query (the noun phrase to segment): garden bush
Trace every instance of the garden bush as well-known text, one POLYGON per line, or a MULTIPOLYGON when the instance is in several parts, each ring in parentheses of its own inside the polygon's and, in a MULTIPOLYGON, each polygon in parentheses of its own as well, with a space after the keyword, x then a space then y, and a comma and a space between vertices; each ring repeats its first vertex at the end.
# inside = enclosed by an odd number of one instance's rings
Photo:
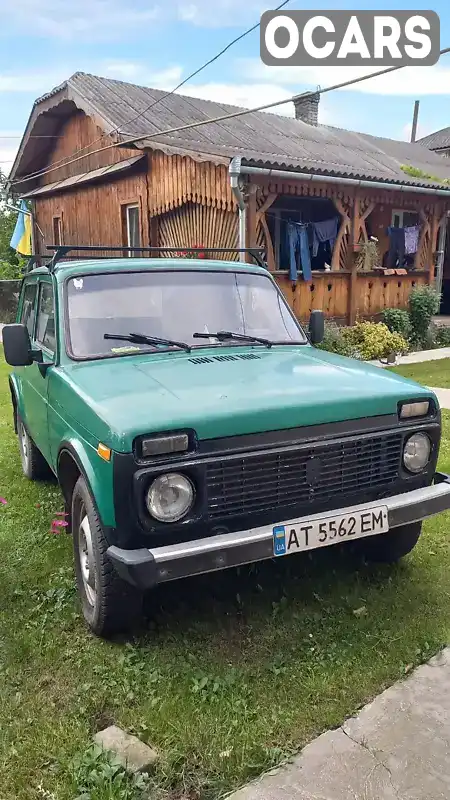
POLYGON ((351 357, 358 357, 356 349, 346 338, 344 334, 346 328, 339 326, 332 322, 327 322, 325 325, 325 332, 323 341, 319 346, 319 348, 342 356, 351 357))
POLYGON ((450 328, 446 327, 437 327, 435 334, 435 343, 436 347, 450 347, 450 328))
POLYGON ((362 360, 370 360, 387 357, 391 352, 400 353, 408 352, 408 344, 406 339, 396 332, 391 332, 384 323, 360 322, 352 327, 339 327, 333 323, 327 323, 325 327, 325 336, 320 348, 333 353, 362 360))
POLYGON ((388 308, 383 311, 382 316, 382 322, 388 327, 391 332, 400 334, 405 340, 409 340, 412 332, 412 325, 409 313, 405 310, 396 308, 388 308))
POLYGON ((422 347, 425 345, 432 318, 439 311, 440 303, 440 295, 434 287, 430 285, 424 285, 413 289, 410 294, 409 299, 409 311, 412 327, 411 340, 415 346, 422 347))
POLYGON ((399 333, 391 332, 385 323, 363 322, 359 322, 354 326, 344 330, 343 335, 346 340, 357 352, 362 360, 371 360, 385 358, 391 353, 404 353, 408 351, 408 343, 399 333))

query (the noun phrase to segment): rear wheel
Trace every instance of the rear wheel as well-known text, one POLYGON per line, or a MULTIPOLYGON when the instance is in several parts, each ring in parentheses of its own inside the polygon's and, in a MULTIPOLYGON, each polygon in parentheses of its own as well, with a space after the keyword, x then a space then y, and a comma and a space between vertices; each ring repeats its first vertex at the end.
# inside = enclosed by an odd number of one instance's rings
POLYGON ((385 533, 359 540, 360 551, 367 561, 386 563, 394 563, 412 551, 416 544, 420 536, 422 528, 422 523, 418 522, 412 524, 394 528, 385 533))
POLYGON ((72 525, 76 578, 84 617, 91 630, 98 636, 106 636, 127 630, 140 615, 142 595, 118 576, 106 553, 108 545, 105 539, 97 512, 84 478, 80 477, 75 486, 72 498, 72 525))
POLYGON ((51 475, 51 471, 47 463, 29 435, 19 414, 17 416, 17 427, 19 447, 23 472, 29 480, 43 480, 48 479, 51 475))

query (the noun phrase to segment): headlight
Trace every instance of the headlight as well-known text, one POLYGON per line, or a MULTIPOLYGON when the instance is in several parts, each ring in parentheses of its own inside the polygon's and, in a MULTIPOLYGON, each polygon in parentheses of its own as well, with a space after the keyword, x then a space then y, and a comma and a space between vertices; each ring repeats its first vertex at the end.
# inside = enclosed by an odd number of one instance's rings
POLYGON ((429 412, 430 406, 430 401, 426 400, 427 401, 420 401, 402 404, 400 411, 400 418, 403 419, 426 416, 429 412))
POLYGON ((186 476, 176 473, 169 473, 158 476, 152 483, 147 493, 146 501, 149 512, 156 520, 163 522, 176 522, 186 515, 193 506, 195 495, 195 491, 192 483, 186 476))
POLYGON ((404 465, 407 470, 413 473, 418 473, 424 470, 430 459, 431 447, 430 439, 424 433, 415 433, 407 439, 404 449, 403 456, 404 465))

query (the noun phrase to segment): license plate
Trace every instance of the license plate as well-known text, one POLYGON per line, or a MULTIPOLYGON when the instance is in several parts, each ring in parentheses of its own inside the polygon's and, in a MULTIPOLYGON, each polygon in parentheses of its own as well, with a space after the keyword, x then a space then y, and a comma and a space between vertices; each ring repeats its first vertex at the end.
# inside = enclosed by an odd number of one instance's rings
POLYGON ((388 511, 386 506, 379 506, 343 515, 332 515, 317 519, 306 519, 296 522, 275 526, 273 530, 273 552, 275 556, 282 556, 295 552, 313 549, 367 536, 383 533, 389 531, 388 518, 388 511))

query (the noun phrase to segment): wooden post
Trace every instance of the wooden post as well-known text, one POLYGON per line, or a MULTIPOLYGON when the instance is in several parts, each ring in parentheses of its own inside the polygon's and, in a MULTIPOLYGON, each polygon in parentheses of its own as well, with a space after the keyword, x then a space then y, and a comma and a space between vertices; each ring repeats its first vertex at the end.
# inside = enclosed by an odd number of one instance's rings
POLYGON ((348 323, 350 326, 354 324, 356 319, 357 297, 357 268, 354 256, 354 245, 359 242, 362 221, 361 214, 360 199, 357 193, 353 204, 351 220, 351 237, 352 245, 349 249, 347 256, 351 272, 350 273, 348 285, 348 323))
MULTIPOLYGON (((149 224, 150 230, 150 246, 155 247, 159 246, 159 220, 157 216, 151 216, 149 224)), ((158 252, 152 255, 158 258, 158 252)))
POLYGON ((348 243, 347 238, 350 230, 351 222, 348 206, 343 203, 340 199, 334 197, 333 201, 336 208, 342 218, 341 221, 341 225, 337 236, 332 255, 331 266, 332 271, 339 271, 342 265, 341 263, 345 256, 347 252, 348 243), (343 259, 341 257, 343 254, 343 259))
POLYGON ((268 226, 266 216, 266 212, 274 202, 278 195, 275 193, 270 193, 256 213, 256 229, 259 223, 260 223, 263 229, 265 237, 267 254, 267 262, 270 272, 274 271, 276 268, 275 258, 272 240, 268 226))

